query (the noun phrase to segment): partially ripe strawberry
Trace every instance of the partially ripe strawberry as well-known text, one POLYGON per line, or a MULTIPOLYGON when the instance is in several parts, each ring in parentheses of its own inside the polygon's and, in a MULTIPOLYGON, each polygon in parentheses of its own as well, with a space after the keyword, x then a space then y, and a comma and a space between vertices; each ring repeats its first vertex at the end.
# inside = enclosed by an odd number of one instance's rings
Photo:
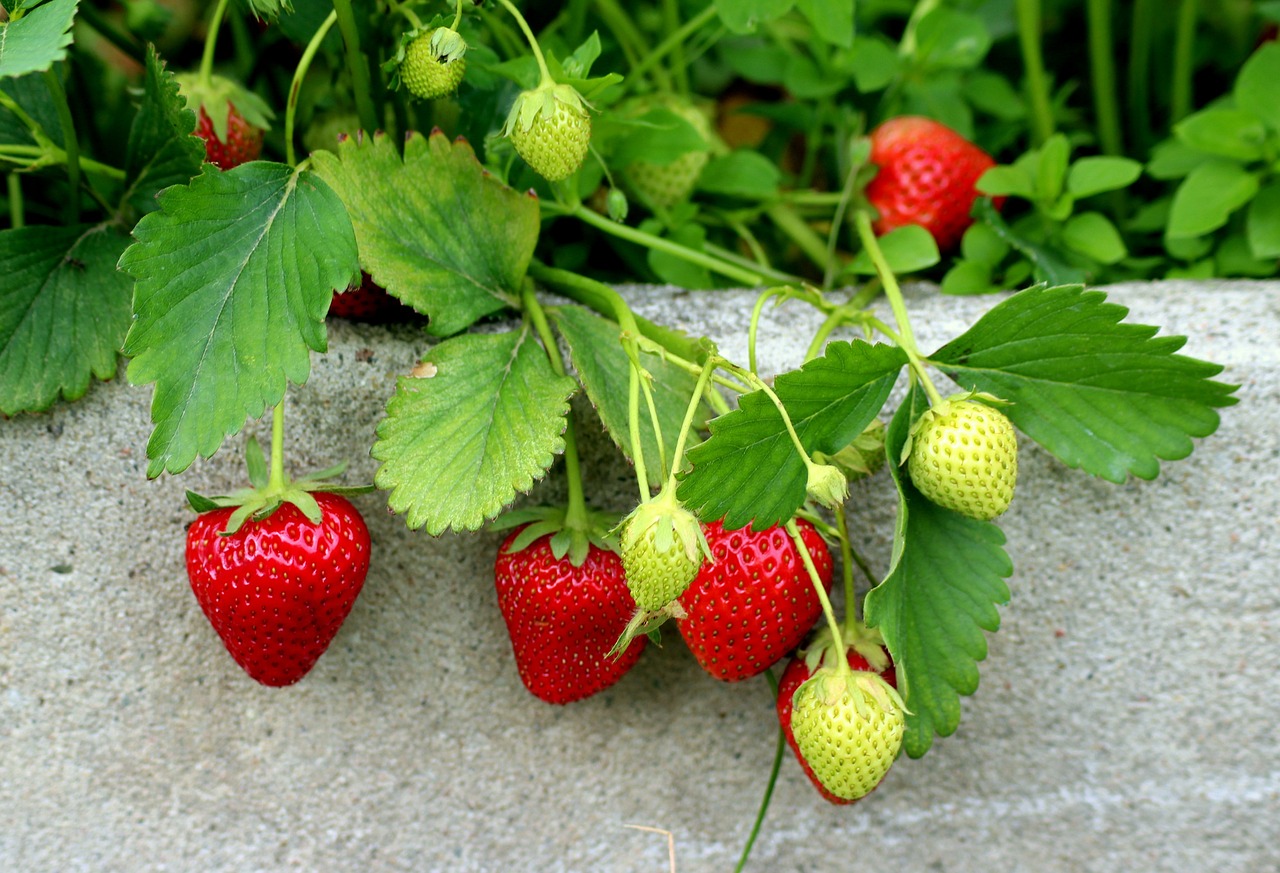
MULTIPOLYGON (((643 202, 651 207, 668 210, 688 199, 702 171, 709 159, 708 150, 687 151, 671 162, 663 164, 640 160, 626 166, 623 174, 629 188, 643 202)), ((631 117, 639 117, 658 108, 666 109, 688 122, 707 144, 712 138, 711 125, 703 112, 687 100, 671 96, 659 99, 645 98, 631 105, 624 112, 631 117)))
MULTIPOLYGON (((791 536, 780 526, 753 533, 749 528, 727 532, 718 521, 704 527, 712 558, 704 562, 688 589, 678 599, 686 617, 677 618, 678 629, 700 665, 714 677, 726 681, 740 681, 760 674, 800 644, 821 613, 821 603, 791 536)), ((832 586, 833 566, 828 547, 811 524, 802 520, 796 522, 825 590, 832 586)))
POLYGON ((360 285, 354 286, 334 295, 329 310, 329 315, 350 320, 376 323, 394 320, 398 317, 409 317, 413 315, 413 310, 401 303, 397 298, 393 297, 382 287, 375 283, 370 275, 362 272, 362 281, 360 285))
POLYGON ((399 66, 399 78, 410 92, 422 99, 435 99, 451 93, 456 90, 465 74, 465 59, 462 55, 466 47, 460 35, 448 28, 443 27, 425 31, 413 38, 406 48, 404 57, 399 66))
POLYGON ((520 157, 536 172, 548 181, 555 182, 567 178, 580 168, 589 149, 591 134, 591 120, 585 101, 572 86, 549 83, 520 94, 513 105, 502 134, 508 136, 520 157))
MULTIPOLYGON (((824 798, 833 804, 849 804, 855 801, 837 796, 827 789, 814 774, 812 768, 801 754, 797 745, 792 727, 793 698, 797 689, 812 676, 815 668, 808 657, 798 656, 791 659, 781 676, 776 703, 777 716, 786 741, 807 777, 824 798)), ((896 674, 888 654, 878 642, 879 633, 860 627, 856 629, 846 629, 845 636, 849 644, 846 661, 852 670, 878 673, 888 684, 896 689, 896 674)))
MULTIPOLYGON (((870 162, 880 169, 865 189, 866 198, 880 215, 873 225, 877 236, 907 225, 920 225, 930 232, 942 253, 953 249, 972 222, 969 211, 979 195, 974 186, 980 176, 995 163, 991 156, 953 130, 927 117, 904 116, 887 121, 872 131, 870 162)), ((1003 198, 994 201, 998 209, 1003 198)))
POLYGON ((319 491, 312 494, 322 514, 319 524, 311 522, 296 505, 286 502, 262 521, 248 520, 231 535, 222 535, 235 509, 229 506, 200 514, 187 531, 186 562, 191 589, 202 609, 235 661, 255 680, 273 688, 299 681, 324 653, 350 611, 364 583, 370 562, 370 539, 365 523, 354 506, 340 495, 319 491))
POLYGON ((259 158, 262 150, 263 132, 269 128, 272 111, 261 98, 231 80, 215 75, 203 81, 198 74, 181 74, 176 76, 181 94, 198 117, 194 134, 204 141, 207 161, 225 171, 259 158))
POLYGON ((636 608, 627 586, 620 557, 612 551, 591 545, 581 566, 574 566, 568 554, 556 559, 551 546, 551 535, 544 535, 519 551, 509 551, 524 527, 516 529, 501 546, 494 568, 499 606, 507 626, 519 674, 528 691, 548 703, 563 704, 586 698, 616 683, 637 663, 648 641, 643 635, 633 640, 617 658, 608 655, 636 608))
POLYGON ((665 490, 656 497, 639 505, 623 522, 620 540, 620 550, 629 588, 640 612, 654 612, 664 609, 684 592, 697 574, 708 549, 705 537, 697 518, 676 500, 672 491, 665 490))
POLYGON ((908 472, 915 487, 933 503, 975 519, 990 520, 1004 513, 1011 503, 1017 477, 1017 440, 1015 428, 1004 414, 986 404, 968 399, 952 399, 925 412, 914 427, 909 447, 908 472))
POLYGON ((823 666, 794 692, 791 725, 799 755, 808 764, 819 783, 837 798, 848 801, 858 800, 874 789, 886 775, 900 750, 905 730, 904 704, 895 689, 875 672, 854 672, 823 666))

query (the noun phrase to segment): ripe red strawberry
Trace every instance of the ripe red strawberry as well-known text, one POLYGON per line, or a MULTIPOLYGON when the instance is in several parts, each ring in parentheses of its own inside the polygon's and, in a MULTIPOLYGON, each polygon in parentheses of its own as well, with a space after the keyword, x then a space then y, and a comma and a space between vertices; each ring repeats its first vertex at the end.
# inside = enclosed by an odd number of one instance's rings
MULTIPOLYGON (((971 223, 970 210, 978 194, 973 187, 979 177, 996 163, 989 155, 951 129, 931 119, 917 116, 903 116, 886 121, 872 132, 870 161, 880 169, 865 189, 866 198, 880 214, 873 227, 878 236, 907 225, 921 225, 932 234, 940 251, 945 252, 955 247, 971 223)), ((1004 198, 996 198, 995 204, 999 209, 1004 198)))
POLYGON ((221 169, 227 170, 259 158, 262 150, 263 131, 249 123, 233 104, 228 103, 226 134, 221 140, 215 132, 212 120, 203 106, 199 108, 198 121, 195 133, 205 142, 207 160, 221 169))
POLYGON ((222 536, 235 507, 226 507, 202 513, 188 529, 186 551, 187 572, 194 595, 233 658, 254 680, 274 688, 299 681, 323 654, 350 611, 368 573, 371 541, 364 521, 351 502, 335 494, 319 491, 312 494, 322 513, 321 523, 313 524, 293 503, 285 502, 263 521, 248 520, 233 534, 222 536))
POLYGON ((648 638, 637 636, 617 658, 608 654, 636 609, 626 584, 621 559, 613 552, 591 544, 582 565, 575 567, 568 554, 556 559, 551 546, 551 535, 541 536, 520 551, 508 551, 525 526, 515 529, 500 548, 494 569, 499 606, 507 626, 521 680, 532 694, 549 703, 563 704, 586 698, 616 683, 639 660, 648 638))
POLYGON ((329 310, 329 315, 355 321, 376 322, 390 321, 400 317, 409 317, 414 313, 372 280, 368 273, 362 273, 362 280, 361 284, 334 295, 329 310))
MULTIPOLYGON (((712 558, 703 563, 695 579, 678 600, 687 616, 676 619, 682 636, 701 666, 714 677, 726 681, 740 681, 760 674, 801 643, 821 613, 821 605, 802 560, 787 530, 776 526, 757 533, 747 528, 727 532, 718 521, 704 526, 712 558)), ((832 558, 826 545, 812 525, 802 520, 796 522, 825 589, 831 590, 833 570, 832 558)))
MULTIPOLYGON (((812 768, 799 751, 792 728, 791 722, 794 694, 799 687, 813 675, 814 670, 804 657, 797 656, 790 660, 780 679, 776 704, 778 720, 788 744, 807 777, 824 798, 834 804, 850 804, 856 801, 838 797, 823 786, 814 773, 812 768)), ((876 672, 892 687, 897 688, 895 669, 885 650, 867 640, 849 644, 847 651, 847 662, 854 671, 876 672)))

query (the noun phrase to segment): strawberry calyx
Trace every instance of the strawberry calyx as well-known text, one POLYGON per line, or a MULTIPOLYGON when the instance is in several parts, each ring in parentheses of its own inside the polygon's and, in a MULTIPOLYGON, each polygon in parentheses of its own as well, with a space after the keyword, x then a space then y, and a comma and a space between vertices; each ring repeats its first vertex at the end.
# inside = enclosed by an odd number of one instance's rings
POLYGON ((491 531, 502 531, 526 525, 507 546, 503 554, 512 554, 522 551, 544 536, 551 535, 550 546, 553 555, 558 561, 567 555, 574 567, 580 567, 586 561, 591 547, 617 553, 620 549, 612 531, 618 526, 617 514, 585 508, 574 519, 571 507, 562 506, 537 506, 505 513, 488 526, 491 531))
POLYGON ((910 455, 915 436, 933 419, 945 417, 951 413, 953 405, 964 402, 977 402, 995 408, 1012 405, 1012 401, 1006 400, 986 392, 972 390, 951 394, 938 403, 934 403, 919 416, 910 428, 898 461, 899 465, 905 464, 910 455))
POLYGON ((285 504, 292 504, 313 524, 321 524, 323 513, 312 492, 323 492, 346 496, 369 493, 375 489, 372 485, 351 486, 334 484, 326 481, 344 473, 346 467, 344 463, 292 480, 279 475, 274 483, 268 473, 266 461, 261 447, 254 437, 246 442, 246 463, 251 486, 223 495, 209 497, 187 489, 186 496, 190 505, 198 514, 226 508, 235 508, 220 535, 227 536, 234 534, 248 521, 259 522, 265 520, 285 504))
POLYGON ((820 667, 796 692, 797 699, 806 685, 811 687, 804 692, 813 695, 826 706, 836 707, 846 700, 851 702, 860 719, 869 720, 873 715, 873 707, 878 707, 881 711, 909 713, 898 691, 877 673, 868 671, 854 671, 845 662, 843 671, 840 664, 820 667))
POLYGON ((198 115, 202 108, 209 118, 215 136, 222 142, 227 142, 230 113, 233 107, 250 125, 264 131, 270 129, 274 114, 268 104, 258 95, 226 77, 211 74, 206 78, 197 73, 185 73, 176 75, 180 93, 187 100, 187 106, 198 115))
MULTIPOLYGON (((876 673, 882 673, 890 664, 883 637, 879 630, 869 627, 857 619, 849 619, 841 628, 842 639, 847 647, 857 653, 876 673)), ((825 665, 836 665, 847 660, 839 657, 836 642, 830 628, 822 625, 808 644, 800 652, 806 666, 812 674, 825 665)))

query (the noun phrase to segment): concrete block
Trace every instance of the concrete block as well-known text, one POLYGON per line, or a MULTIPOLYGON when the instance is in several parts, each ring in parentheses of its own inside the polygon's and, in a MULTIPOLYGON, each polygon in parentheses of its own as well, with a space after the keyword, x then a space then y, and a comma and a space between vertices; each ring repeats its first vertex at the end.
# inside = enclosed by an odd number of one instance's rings
MULTIPOLYGON (((327 655, 301 684, 281 691, 258 687, 229 659, 188 590, 183 557, 186 487, 214 494, 242 484, 241 436, 181 477, 144 478, 150 392, 114 381, 47 413, 0 422, 0 871, 27 873, 130 871, 665 871, 666 839, 627 824, 671 830, 683 873, 731 870, 747 837, 768 773, 777 729, 764 680, 726 686, 706 677, 677 639, 652 650, 618 686, 571 707, 548 707, 525 692, 514 669, 491 578, 498 534, 429 536, 407 530, 378 494, 360 498, 376 549, 367 587, 327 655)), ((1225 378, 1242 386, 1218 433, 1151 483, 1108 484, 1068 469, 1032 444, 1024 447, 1018 496, 1003 523, 1015 565, 1012 597, 959 730, 919 761, 900 760, 876 794, 849 809, 821 801, 789 755, 749 870, 838 871, 865 865, 908 871, 1214 871, 1256 873, 1280 869, 1280 404, 1280 282, 1140 283, 1107 289, 1137 320, 1191 337, 1184 352, 1226 364, 1225 378)), ((349 459, 351 481, 372 479, 367 449, 396 375, 407 371, 429 344, 412 330, 337 324, 308 384, 289 395, 287 460, 296 473, 349 459)), ((711 336, 731 358, 746 362, 745 330, 753 293, 628 289, 639 314, 711 336)), ((996 298, 947 298, 923 286, 908 295, 920 344, 931 349, 972 323, 996 298)), ((894 506, 885 474, 855 487, 849 511, 855 535, 875 568, 886 567, 894 506)), ((762 372, 797 366, 819 318, 799 304, 767 312, 759 342, 762 372)), ((587 480, 599 504, 625 510, 635 490, 628 467, 597 432, 584 447, 587 480)), ((558 500, 563 486, 554 473, 533 498, 558 500)))

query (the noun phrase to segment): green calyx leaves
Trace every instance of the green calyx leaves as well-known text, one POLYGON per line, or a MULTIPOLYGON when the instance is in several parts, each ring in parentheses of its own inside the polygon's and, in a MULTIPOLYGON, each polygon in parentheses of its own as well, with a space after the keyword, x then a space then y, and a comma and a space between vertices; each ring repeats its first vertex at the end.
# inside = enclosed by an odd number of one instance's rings
POLYGON ((226 142, 229 110, 232 105, 245 119, 248 123, 262 130, 268 130, 274 113, 268 104, 259 96, 236 82, 215 74, 204 80, 196 73, 182 73, 174 76, 181 94, 191 109, 198 112, 202 107, 209 117, 214 132, 218 139, 226 142))
POLYGON ((488 526, 489 530, 500 531, 527 525, 506 548, 506 553, 515 553, 525 549, 544 536, 551 535, 550 546, 553 555, 558 561, 568 555, 573 566, 579 567, 586 561, 590 545, 602 550, 617 552, 618 546, 613 533, 619 522, 617 514, 587 509, 580 520, 569 519, 567 507, 537 506, 506 512, 488 526))

